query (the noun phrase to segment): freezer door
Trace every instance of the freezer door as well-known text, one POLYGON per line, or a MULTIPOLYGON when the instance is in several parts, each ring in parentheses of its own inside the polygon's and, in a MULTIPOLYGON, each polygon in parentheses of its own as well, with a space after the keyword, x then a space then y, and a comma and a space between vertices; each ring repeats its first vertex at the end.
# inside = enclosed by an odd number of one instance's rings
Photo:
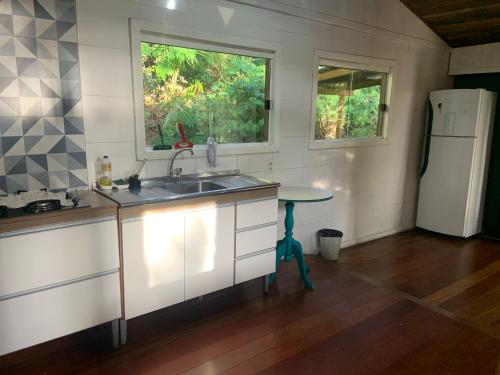
POLYGON ((418 227, 445 234, 464 237, 465 233, 466 217, 473 156, 476 138, 444 137, 431 137, 428 158, 428 165, 421 179, 418 205, 417 222, 418 227))
POLYGON ((459 90, 443 90, 431 92, 430 97, 433 118, 431 134, 441 136, 474 137, 477 136, 477 128, 479 113, 479 106, 481 94, 484 90, 461 89, 459 90))

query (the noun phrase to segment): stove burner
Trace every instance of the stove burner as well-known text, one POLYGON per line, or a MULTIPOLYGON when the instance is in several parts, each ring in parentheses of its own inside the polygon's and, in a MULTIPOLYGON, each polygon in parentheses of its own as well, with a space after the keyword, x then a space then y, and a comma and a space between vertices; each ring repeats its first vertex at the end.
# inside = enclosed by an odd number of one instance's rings
POLYGON ((50 199, 48 200, 41 200, 29 203, 26 207, 26 212, 29 213, 36 213, 47 212, 61 209, 62 207, 59 200, 50 199))

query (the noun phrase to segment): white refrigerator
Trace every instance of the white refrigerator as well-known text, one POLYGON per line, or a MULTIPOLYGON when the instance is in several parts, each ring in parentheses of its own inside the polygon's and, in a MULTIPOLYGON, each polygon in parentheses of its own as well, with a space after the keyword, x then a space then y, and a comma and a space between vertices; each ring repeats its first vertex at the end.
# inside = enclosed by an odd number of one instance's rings
POLYGON ((428 113, 424 136, 417 216, 417 227, 444 234, 466 238, 481 232, 481 227, 490 144, 494 118, 496 94, 482 89, 458 89, 435 91, 430 93, 428 113))

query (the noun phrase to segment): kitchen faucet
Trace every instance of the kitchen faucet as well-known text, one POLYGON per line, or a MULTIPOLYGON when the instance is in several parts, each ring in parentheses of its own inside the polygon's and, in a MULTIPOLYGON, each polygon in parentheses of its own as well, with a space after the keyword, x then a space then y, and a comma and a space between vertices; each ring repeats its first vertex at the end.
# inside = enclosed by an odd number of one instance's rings
POLYGON ((174 162, 178 155, 185 151, 189 151, 192 157, 195 154, 191 148, 184 148, 176 152, 170 160, 168 174, 171 180, 176 181, 178 181, 181 177, 182 172, 182 168, 173 168, 174 162))

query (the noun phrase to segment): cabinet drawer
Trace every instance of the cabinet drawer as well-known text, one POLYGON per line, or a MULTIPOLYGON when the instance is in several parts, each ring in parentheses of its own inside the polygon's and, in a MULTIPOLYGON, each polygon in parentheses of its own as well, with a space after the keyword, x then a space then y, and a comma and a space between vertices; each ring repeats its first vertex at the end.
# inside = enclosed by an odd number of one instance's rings
POLYGON ((119 272, 107 275, 9 299, 0 301, 0 355, 4 354, 85 329, 119 318, 121 314, 119 272))
POLYGON ((7 295, 87 276, 105 271, 119 268, 119 258, 117 224, 117 220, 112 218, 109 220, 82 224, 47 230, 22 232, 12 236, 7 236, 0 239, 0 297, 7 295))
POLYGON ((277 225, 273 225, 267 226, 236 233, 236 257, 247 255, 256 252, 276 247, 277 225))
POLYGON ((276 257, 276 253, 273 249, 271 251, 248 257, 236 259, 235 264, 235 284, 243 282, 262 276, 275 272, 276 257))
POLYGON ((241 202, 237 204, 236 227, 238 229, 260 225, 277 221, 278 209, 278 200, 275 198, 260 201, 248 202, 241 202))

